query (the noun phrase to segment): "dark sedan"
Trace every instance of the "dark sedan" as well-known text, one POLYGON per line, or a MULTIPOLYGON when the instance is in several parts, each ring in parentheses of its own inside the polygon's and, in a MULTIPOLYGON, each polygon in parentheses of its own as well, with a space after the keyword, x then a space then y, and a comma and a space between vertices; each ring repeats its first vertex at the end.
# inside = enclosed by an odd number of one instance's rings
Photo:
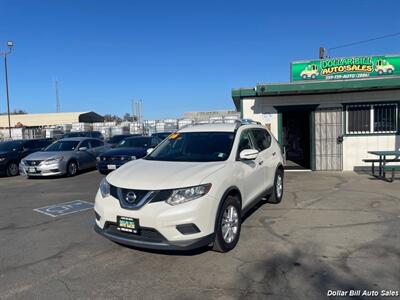
POLYGON ((105 152, 97 157, 97 168, 101 174, 106 174, 118 168, 122 165, 129 161, 137 159, 144 157, 147 153, 147 149, 155 147, 162 140, 157 137, 136 136, 134 137, 126 138, 118 144, 112 149, 105 152))
POLYGON ((31 139, 27 140, 14 140, 10 141, 0 142, 0 176, 15 176, 19 174, 19 164, 22 158, 32 153, 39 151, 50 144, 51 144, 52 140, 50 139, 31 139))

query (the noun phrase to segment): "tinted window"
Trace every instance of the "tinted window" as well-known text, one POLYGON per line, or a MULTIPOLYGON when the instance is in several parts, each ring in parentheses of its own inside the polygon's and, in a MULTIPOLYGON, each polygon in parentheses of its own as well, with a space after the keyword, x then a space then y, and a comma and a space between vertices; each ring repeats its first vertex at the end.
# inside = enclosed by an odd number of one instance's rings
POLYGON ((96 138, 102 138, 102 134, 100 132, 94 131, 92 132, 91 133, 91 137, 96 138))
POLYGON ((88 148, 87 149, 91 148, 91 146, 89 140, 84 140, 84 142, 83 140, 79 146, 79 148, 84 147, 88 148))
POLYGON ((23 148, 26 149, 34 149, 38 148, 38 144, 36 140, 29 140, 31 141, 27 141, 23 144, 23 148))
POLYGON ((117 148, 130 147, 134 147, 147 148, 151 146, 151 138, 149 137, 134 137, 132 138, 127 138, 120 142, 116 147, 117 148))
POLYGON ((255 147, 253 145, 252 139, 251 138, 251 134, 250 130, 244 130, 241 135, 240 137, 238 149, 238 154, 242 151, 248 149, 255 149, 255 147))
POLYGON ((270 147, 271 143, 271 137, 269 133, 265 130, 261 129, 252 129, 252 132, 254 139, 256 149, 261 152, 262 151, 270 147))
POLYGON ((109 141, 109 143, 114 144, 116 144, 120 142, 127 137, 130 137, 126 135, 116 135, 118 136, 113 136, 109 141))
POLYGON ((73 151, 75 150, 79 143, 79 141, 67 141, 63 140, 65 141, 58 141, 52 144, 45 149, 45 151, 73 151))
POLYGON ((51 145, 51 140, 38 140, 38 148, 42 148, 48 146, 50 143, 51 145))
POLYGON ((104 143, 102 141, 98 140, 91 140, 90 142, 92 147, 99 147, 104 146, 104 143))
POLYGON ((171 135, 165 140, 149 155, 145 158, 150 160, 171 161, 185 161, 202 162, 221 161, 225 160, 229 157, 232 147, 235 135, 233 132, 189 132, 185 133, 176 133, 171 135))

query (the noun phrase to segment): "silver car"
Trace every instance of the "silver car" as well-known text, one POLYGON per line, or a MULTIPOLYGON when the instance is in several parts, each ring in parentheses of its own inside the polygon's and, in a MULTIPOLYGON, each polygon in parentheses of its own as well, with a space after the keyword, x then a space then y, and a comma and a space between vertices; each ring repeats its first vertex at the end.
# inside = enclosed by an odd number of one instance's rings
POLYGON ((22 160, 19 166, 20 173, 29 177, 40 176, 55 176, 60 175, 75 176, 80 170, 92 168, 96 167, 96 157, 105 151, 109 150, 111 146, 98 139, 81 137, 77 137, 75 138, 67 138, 59 140, 55 142, 43 150, 29 155, 22 160))

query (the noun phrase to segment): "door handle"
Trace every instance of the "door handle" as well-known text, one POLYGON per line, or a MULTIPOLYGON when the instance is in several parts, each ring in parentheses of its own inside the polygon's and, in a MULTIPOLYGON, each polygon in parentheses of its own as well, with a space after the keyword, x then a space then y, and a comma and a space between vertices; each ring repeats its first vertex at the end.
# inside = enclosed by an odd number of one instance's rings
POLYGON ((262 165, 264 161, 259 161, 259 165, 262 165))

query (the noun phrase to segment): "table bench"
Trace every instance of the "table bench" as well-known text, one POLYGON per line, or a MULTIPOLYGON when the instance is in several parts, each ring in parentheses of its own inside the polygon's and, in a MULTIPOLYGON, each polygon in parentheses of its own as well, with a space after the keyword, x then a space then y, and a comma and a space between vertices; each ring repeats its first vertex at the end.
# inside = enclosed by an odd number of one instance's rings
POLYGON ((391 182, 393 182, 395 177, 395 171, 400 171, 400 165, 385 165, 383 168, 385 171, 390 172, 392 173, 391 180, 391 182))
MULTIPOLYGON (((363 159, 362 161, 366 163, 372 163, 372 165, 371 172, 372 170, 372 175, 375 175, 375 163, 380 163, 380 160, 378 159, 363 159)), ((385 162, 397 162, 400 160, 396 159, 386 159, 385 162)))

